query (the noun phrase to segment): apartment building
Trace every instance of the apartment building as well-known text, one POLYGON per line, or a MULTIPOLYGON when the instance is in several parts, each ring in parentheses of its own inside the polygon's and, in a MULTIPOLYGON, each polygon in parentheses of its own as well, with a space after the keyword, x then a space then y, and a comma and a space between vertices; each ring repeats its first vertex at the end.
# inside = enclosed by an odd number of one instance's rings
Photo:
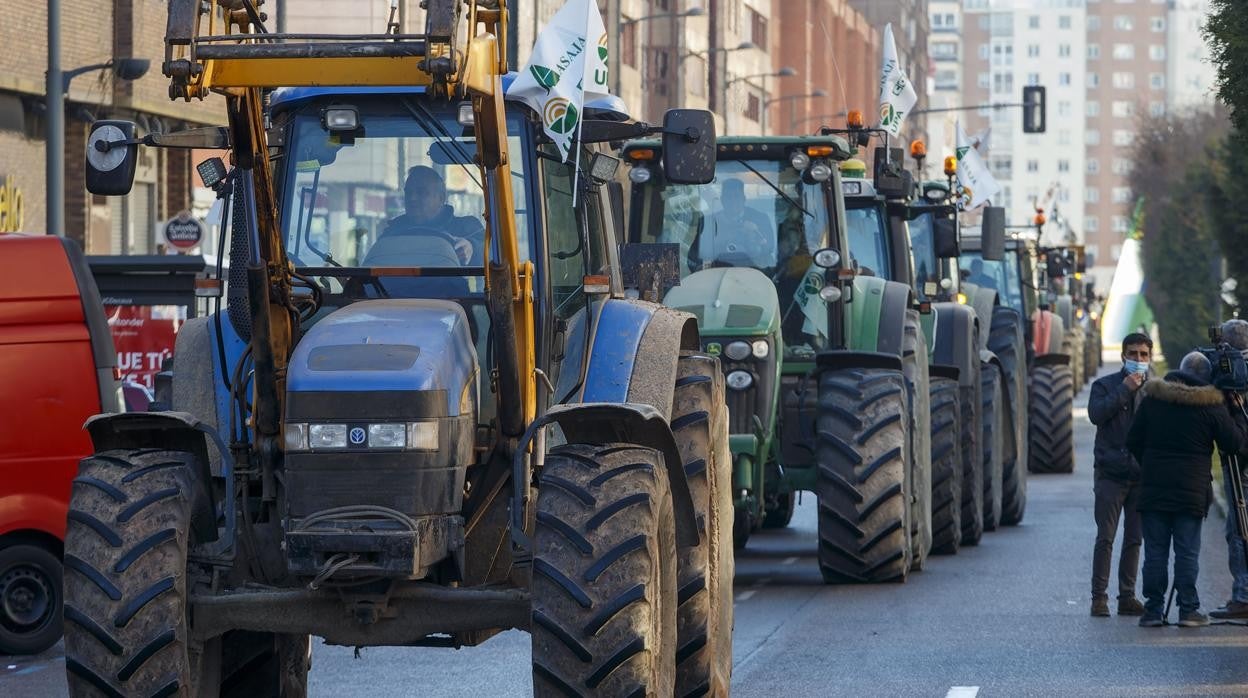
MULTIPOLYGON (((886 25, 891 22, 901 63, 916 90, 918 101, 912 111, 922 111, 928 108, 928 94, 924 86, 931 73, 928 46, 930 32, 928 4, 930 0, 849 0, 851 6, 867 19, 869 24, 882 34, 886 25)), ((915 138, 930 140, 926 117, 920 114, 918 118, 907 118, 901 134, 906 143, 915 138)), ((872 61, 870 73, 878 78, 880 59, 878 52, 872 61)), ((871 112, 877 102, 873 99, 871 112)))
MULTIPOLYGON (((915 81, 916 87, 926 87, 930 109, 956 109, 963 105, 962 84, 962 66, 964 47, 962 35, 963 21, 961 0, 929 0, 929 24, 931 31, 928 42, 930 73, 923 81, 915 81)), ((961 112, 934 112, 927 117, 928 150, 930 162, 940 162, 945 156, 954 154, 956 143, 955 124, 961 112)))

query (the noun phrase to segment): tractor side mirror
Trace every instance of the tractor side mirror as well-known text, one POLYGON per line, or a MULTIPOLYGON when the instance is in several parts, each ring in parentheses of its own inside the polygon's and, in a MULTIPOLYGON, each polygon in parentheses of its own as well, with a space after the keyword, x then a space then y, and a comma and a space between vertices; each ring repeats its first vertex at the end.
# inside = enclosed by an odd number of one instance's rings
POLYGON ((933 222, 933 240, 936 256, 940 258, 958 258, 961 253, 957 226, 953 218, 936 218, 933 222))
POLYGON ((663 165, 665 177, 668 183, 681 184, 708 184, 714 180, 716 159, 716 136, 713 114, 706 110, 684 109, 672 109, 665 114, 663 128, 663 165))
POLYGON ((1004 259, 1005 247, 1005 209, 1001 207, 994 207, 990 206, 984 208, 982 213, 981 244, 981 257, 988 261, 1000 261, 1004 259))
POLYGON ((135 137, 136 129, 134 122, 115 120, 95 121, 87 141, 85 184, 90 193, 106 196, 120 196, 128 194, 131 190, 136 172, 138 143, 135 137))

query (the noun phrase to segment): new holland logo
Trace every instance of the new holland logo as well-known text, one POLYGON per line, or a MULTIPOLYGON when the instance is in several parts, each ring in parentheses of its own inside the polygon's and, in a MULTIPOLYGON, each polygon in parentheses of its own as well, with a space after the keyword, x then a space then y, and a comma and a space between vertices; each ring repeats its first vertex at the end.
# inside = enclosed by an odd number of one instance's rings
POLYGON ((362 445, 366 439, 366 431, 361 427, 355 427, 350 429, 349 436, 350 442, 355 445, 362 445))
POLYGON ((543 116, 546 123, 551 130, 562 135, 573 133, 579 117, 576 107, 567 99, 556 97, 546 102, 543 112, 543 116))

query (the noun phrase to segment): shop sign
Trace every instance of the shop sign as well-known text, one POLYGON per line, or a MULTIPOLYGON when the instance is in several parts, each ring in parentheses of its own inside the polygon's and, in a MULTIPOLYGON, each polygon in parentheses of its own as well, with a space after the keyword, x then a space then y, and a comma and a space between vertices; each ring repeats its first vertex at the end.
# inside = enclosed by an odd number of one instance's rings
MULTIPOLYGON (((21 231, 23 226, 24 208, 23 194, 17 187, 11 176, 0 176, 0 233, 21 231)), ((62 232, 60 231, 48 231, 52 232, 62 232)))

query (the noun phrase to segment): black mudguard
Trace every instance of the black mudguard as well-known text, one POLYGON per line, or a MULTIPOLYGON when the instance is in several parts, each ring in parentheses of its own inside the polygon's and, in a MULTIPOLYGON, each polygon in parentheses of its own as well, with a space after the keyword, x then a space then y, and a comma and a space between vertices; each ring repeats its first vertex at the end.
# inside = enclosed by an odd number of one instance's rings
MULTIPOLYGON (((945 302, 932 305, 935 314, 933 364, 957 367, 961 385, 970 386, 975 379, 975 366, 980 361, 978 341, 978 320, 974 309, 966 305, 945 302)), ((932 371, 935 376, 937 367, 934 365, 932 371)))

